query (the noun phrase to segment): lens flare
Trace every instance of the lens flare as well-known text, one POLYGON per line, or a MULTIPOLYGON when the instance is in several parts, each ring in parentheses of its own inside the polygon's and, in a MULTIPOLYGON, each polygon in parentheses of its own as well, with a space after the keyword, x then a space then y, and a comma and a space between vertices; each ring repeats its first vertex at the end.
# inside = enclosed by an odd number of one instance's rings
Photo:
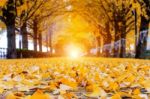
POLYGON ((82 47, 76 44, 68 44, 65 48, 65 50, 67 57, 72 58, 78 58, 83 56, 83 51, 82 47))
POLYGON ((72 58, 78 58, 80 55, 78 51, 76 50, 72 50, 71 52, 70 50, 69 56, 72 58))

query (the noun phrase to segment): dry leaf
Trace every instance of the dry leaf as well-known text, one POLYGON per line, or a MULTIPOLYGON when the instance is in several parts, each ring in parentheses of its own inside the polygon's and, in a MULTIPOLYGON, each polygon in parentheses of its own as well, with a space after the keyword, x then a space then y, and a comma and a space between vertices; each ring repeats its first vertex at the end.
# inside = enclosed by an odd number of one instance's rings
POLYGON ((106 98, 107 96, 107 95, 105 91, 97 85, 94 84, 93 86, 93 90, 92 88, 93 92, 90 94, 85 94, 85 96, 90 97, 94 97, 99 98, 97 97, 106 98))
POLYGON ((50 95, 45 93, 44 95, 43 91, 39 90, 38 90, 31 96, 27 97, 27 99, 51 99, 50 95))

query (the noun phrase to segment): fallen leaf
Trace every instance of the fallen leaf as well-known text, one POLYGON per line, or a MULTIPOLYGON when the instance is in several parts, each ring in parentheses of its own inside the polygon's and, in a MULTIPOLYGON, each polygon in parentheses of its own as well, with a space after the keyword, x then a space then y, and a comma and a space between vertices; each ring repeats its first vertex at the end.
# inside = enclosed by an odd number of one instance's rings
POLYGON ((39 90, 38 90, 31 96, 27 97, 27 99, 51 99, 50 95, 46 93, 44 95, 43 91, 39 90))
POLYGON ((107 94, 103 89, 98 86, 99 85, 94 84, 93 86, 93 90, 92 88, 93 92, 90 94, 86 94, 84 95, 88 97, 92 97, 99 98, 97 97, 106 98, 107 96, 107 94))

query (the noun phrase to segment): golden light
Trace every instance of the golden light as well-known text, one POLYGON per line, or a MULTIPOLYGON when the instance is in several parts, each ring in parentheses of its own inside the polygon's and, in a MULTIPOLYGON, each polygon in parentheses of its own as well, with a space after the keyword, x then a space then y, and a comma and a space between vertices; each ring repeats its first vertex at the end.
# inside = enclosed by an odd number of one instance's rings
POLYGON ((76 46, 76 45, 71 44, 67 46, 66 49, 66 53, 68 57, 73 58, 77 58, 82 56, 82 52, 80 47, 76 46))
POLYGON ((77 58, 81 56, 80 55, 79 51, 75 50, 72 50, 71 52, 70 50, 69 57, 73 58, 77 58))

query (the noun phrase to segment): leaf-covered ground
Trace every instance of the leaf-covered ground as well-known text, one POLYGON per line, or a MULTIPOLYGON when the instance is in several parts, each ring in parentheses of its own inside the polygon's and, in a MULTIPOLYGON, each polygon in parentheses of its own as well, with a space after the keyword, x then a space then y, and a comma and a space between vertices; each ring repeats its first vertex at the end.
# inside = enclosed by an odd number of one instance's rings
POLYGON ((0 99, 120 99, 125 98, 132 99, 150 99, 150 60, 145 60, 123 59, 89 58, 70 59, 66 58, 47 58, 45 59, 34 59, 12 60, 1 60, 0 63, 0 99))

